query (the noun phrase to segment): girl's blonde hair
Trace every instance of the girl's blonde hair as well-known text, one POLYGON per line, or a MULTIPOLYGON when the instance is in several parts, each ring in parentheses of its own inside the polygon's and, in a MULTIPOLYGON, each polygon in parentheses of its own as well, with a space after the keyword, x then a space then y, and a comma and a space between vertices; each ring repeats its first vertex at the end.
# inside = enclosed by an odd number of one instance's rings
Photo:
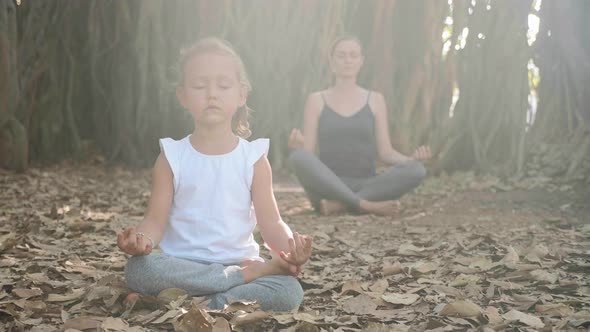
MULTIPOLYGON (((213 37, 209 37, 200 40, 188 47, 181 50, 180 65, 180 80, 179 85, 184 85, 184 69, 189 60, 195 56, 210 53, 216 53, 230 56, 234 59, 237 69, 237 73, 239 83, 246 87, 248 95, 252 89, 243 61, 229 42, 220 38, 213 37)), ((232 119, 232 128, 235 134, 241 137, 246 138, 250 136, 251 132, 249 122, 249 117, 252 110, 246 104, 237 110, 232 119)))

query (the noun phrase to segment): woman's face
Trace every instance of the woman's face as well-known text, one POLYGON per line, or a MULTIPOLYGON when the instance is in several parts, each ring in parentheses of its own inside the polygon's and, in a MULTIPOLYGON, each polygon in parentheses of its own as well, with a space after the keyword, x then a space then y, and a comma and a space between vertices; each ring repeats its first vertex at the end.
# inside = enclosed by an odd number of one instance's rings
POLYGON ((342 40, 334 47, 330 62, 333 73, 338 77, 346 77, 348 78, 357 76, 363 64, 364 60, 360 44, 354 40, 342 40))

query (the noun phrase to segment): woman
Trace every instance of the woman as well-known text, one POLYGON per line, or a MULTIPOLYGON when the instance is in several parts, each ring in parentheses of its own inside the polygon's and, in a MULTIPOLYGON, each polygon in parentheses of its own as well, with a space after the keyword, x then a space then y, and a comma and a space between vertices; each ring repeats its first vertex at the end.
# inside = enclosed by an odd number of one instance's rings
POLYGON ((330 56, 330 65, 335 77, 335 84, 328 89, 310 94, 307 99, 304 114, 304 134, 298 129, 292 129, 288 145, 294 150, 289 158, 295 173, 309 197, 315 209, 325 216, 349 210, 380 215, 396 215, 399 211, 399 197, 418 186, 427 173, 421 162, 431 157, 430 147, 425 146, 419 147, 409 158, 392 148, 388 128, 387 110, 384 97, 380 93, 365 89, 357 84, 357 77, 364 61, 361 44, 357 37, 341 37, 332 44, 330 56), (384 173, 377 175, 375 162, 377 157, 386 164, 393 166, 384 173), (319 152, 318 156, 314 155, 317 147, 319 152))

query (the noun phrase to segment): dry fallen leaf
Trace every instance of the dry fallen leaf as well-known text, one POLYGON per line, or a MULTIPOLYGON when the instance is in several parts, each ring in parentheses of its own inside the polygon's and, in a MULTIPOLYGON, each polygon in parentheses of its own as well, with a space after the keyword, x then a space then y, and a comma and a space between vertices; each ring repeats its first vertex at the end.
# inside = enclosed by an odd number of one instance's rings
POLYGON ((403 269, 400 262, 398 261, 397 261, 392 264, 390 263, 384 263, 382 270, 383 277, 384 276, 388 276, 398 274, 403 272, 403 269))
POLYGON ((211 332, 215 323, 215 319, 208 314, 205 310, 192 307, 189 311, 184 314, 179 316, 172 321, 175 331, 183 332, 200 331, 206 332, 207 331, 211 332))
POLYGON ((164 303, 169 303, 175 301, 179 298, 188 294, 185 290, 177 288, 168 288, 161 291, 160 292, 156 297, 164 303))
POLYGON ((475 283, 479 282, 480 278, 479 276, 475 275, 471 275, 461 274, 455 278, 455 280, 450 283, 449 282, 449 286, 454 287, 462 287, 467 285, 471 283, 475 283))
POLYGON ((342 303, 342 309, 347 312, 361 315, 373 313, 377 307, 372 298, 364 294, 363 294, 347 300, 342 303))
POLYGON ((340 294, 340 295, 359 294, 363 294, 364 292, 361 285, 358 281, 352 280, 353 281, 348 281, 343 284, 342 286, 342 290, 340 294))
POLYGON ((553 304, 537 305, 535 307, 536 312, 544 316, 559 317, 566 317, 574 314, 574 311, 568 306, 562 303, 557 304, 553 304))
POLYGON ((541 282, 553 284, 557 282, 559 278, 558 274, 548 272, 543 270, 535 270, 530 272, 530 276, 535 280, 541 282))
POLYGON ((39 296, 43 294, 42 290, 38 288, 27 289, 23 289, 17 288, 12 290, 12 293, 23 299, 28 299, 30 298, 39 296))
POLYGON ((81 330, 98 329, 102 321, 102 319, 91 317, 78 317, 69 320, 65 322, 63 326, 65 330, 70 329, 81 330))
POLYGON ((262 311, 254 311, 256 312, 246 313, 236 315, 231 319, 230 324, 234 326, 241 326, 255 323, 263 320, 270 317, 269 313, 262 311))
POLYGON ((501 262, 506 263, 510 263, 515 264, 519 262, 519 256, 512 246, 508 246, 506 255, 502 258, 501 262))
POLYGON ((406 294, 392 293, 388 293, 381 296, 381 298, 385 301, 389 303, 395 304, 408 305, 415 303, 420 297, 419 295, 415 294, 408 293, 406 294))
POLYGON ((525 324, 531 327, 539 329, 544 327, 545 325, 541 320, 541 319, 535 316, 531 315, 515 310, 511 310, 501 316, 508 321, 517 321, 521 323, 525 324))
POLYGON ((442 309, 438 314, 441 316, 448 316, 466 318, 477 317, 482 314, 482 310, 479 306, 468 300, 459 300, 445 305, 442 309))

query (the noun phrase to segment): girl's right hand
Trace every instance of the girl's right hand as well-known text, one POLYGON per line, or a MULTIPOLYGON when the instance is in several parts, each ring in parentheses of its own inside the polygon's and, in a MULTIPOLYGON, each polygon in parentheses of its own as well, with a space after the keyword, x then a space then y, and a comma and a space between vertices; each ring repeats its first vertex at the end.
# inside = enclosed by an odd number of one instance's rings
POLYGON ((135 256, 148 255, 151 253, 152 249, 151 244, 149 240, 144 238, 144 236, 137 232, 135 227, 133 226, 117 234, 117 244, 120 249, 127 254, 135 256))

